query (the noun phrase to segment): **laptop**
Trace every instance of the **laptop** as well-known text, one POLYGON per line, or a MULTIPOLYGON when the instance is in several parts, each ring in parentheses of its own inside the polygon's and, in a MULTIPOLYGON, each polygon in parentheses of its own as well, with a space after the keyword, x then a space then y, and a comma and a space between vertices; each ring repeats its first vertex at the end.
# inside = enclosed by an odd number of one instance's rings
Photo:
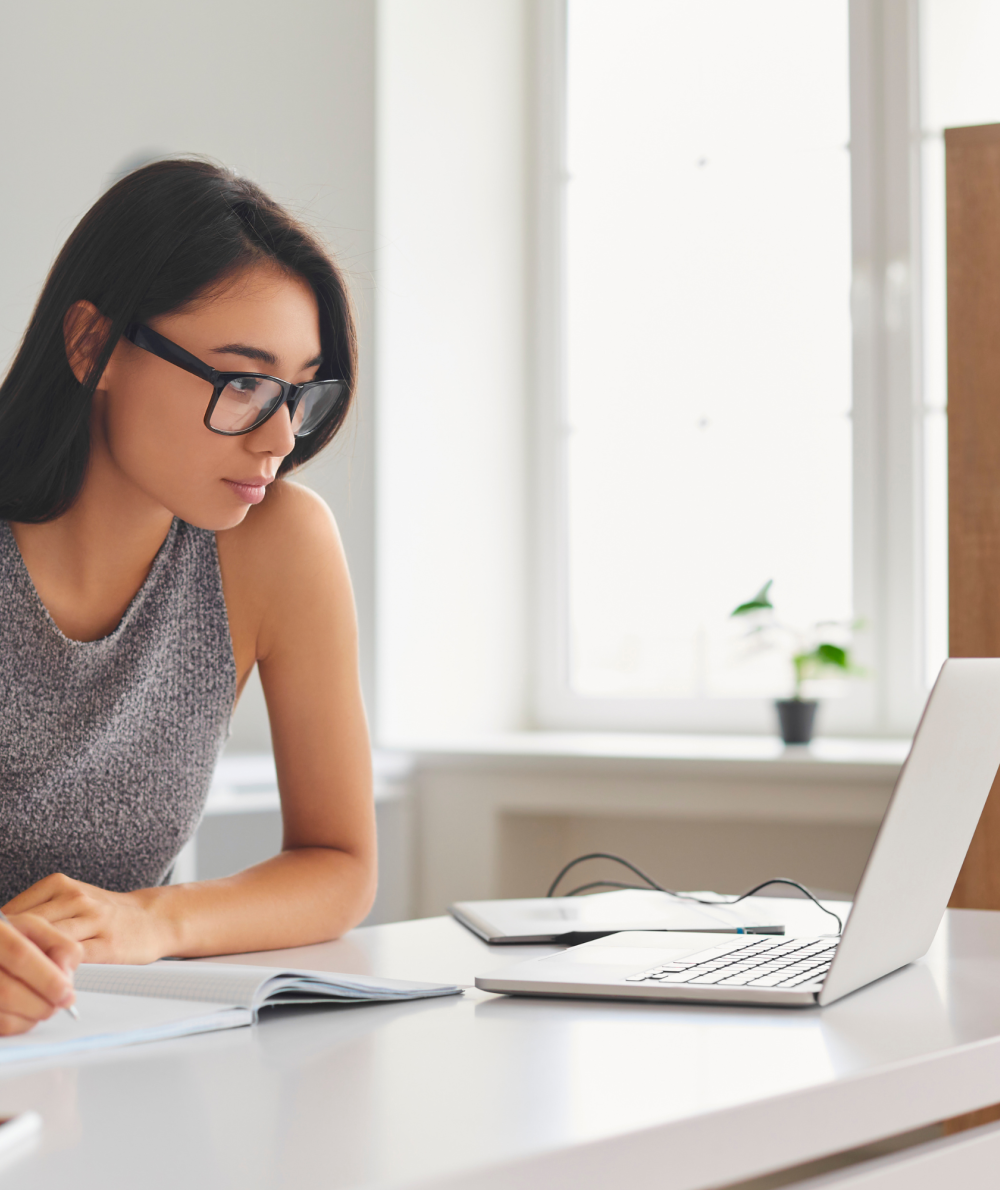
POLYGON ((781 937, 735 935, 721 942, 718 934, 663 934, 650 931, 628 931, 510 966, 474 981, 481 990, 517 995, 709 1002, 788 1006, 826 1005, 924 956, 935 936, 1000 763, 1000 659, 947 659, 932 690, 906 760, 895 785, 841 936, 781 937))

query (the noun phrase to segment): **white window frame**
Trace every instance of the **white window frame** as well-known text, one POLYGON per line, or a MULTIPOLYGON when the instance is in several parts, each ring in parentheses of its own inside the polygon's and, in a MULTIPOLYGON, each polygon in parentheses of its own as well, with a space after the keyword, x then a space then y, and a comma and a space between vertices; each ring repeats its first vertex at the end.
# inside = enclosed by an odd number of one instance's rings
MULTIPOLYGON (((900 736, 912 732, 926 695, 923 581, 923 406, 920 341, 920 209, 919 0, 850 0, 850 68, 852 165, 853 477, 854 607, 867 629, 857 637, 856 654, 868 676, 853 683, 849 697, 827 701, 820 726, 825 735, 900 736)), ((605 699, 581 697, 569 688, 564 259, 566 166, 565 159, 566 0, 535 0, 535 77, 534 260, 534 500, 536 623, 533 725, 538 729, 746 733, 774 732, 773 711, 764 699, 605 699)))

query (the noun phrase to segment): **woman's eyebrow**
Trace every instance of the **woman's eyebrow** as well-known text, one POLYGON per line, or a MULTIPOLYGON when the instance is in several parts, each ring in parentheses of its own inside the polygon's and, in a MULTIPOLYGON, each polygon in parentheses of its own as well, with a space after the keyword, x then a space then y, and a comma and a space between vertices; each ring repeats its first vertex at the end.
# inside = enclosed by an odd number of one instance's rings
MULTIPOLYGON (((219 354, 236 355, 274 367, 278 365, 278 358, 271 352, 265 349, 243 344, 234 343, 211 349, 213 354, 219 354)), ((322 354, 318 354, 303 365, 303 369, 318 366, 323 360, 322 354)))
POLYGON ((264 363, 273 367, 277 365, 278 359, 273 353, 264 349, 243 344, 233 343, 212 349, 212 354, 219 354, 234 355, 264 363))

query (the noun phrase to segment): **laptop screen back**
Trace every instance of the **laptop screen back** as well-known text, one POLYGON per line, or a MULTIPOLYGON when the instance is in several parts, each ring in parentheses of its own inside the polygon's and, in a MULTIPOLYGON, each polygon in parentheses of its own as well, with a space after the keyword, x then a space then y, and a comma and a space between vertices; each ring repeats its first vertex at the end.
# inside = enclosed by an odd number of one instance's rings
POLYGON ((818 999, 826 1004, 924 955, 939 925, 1000 763, 1000 658, 947 660, 931 693, 909 755, 901 771, 867 863, 840 946, 818 999))

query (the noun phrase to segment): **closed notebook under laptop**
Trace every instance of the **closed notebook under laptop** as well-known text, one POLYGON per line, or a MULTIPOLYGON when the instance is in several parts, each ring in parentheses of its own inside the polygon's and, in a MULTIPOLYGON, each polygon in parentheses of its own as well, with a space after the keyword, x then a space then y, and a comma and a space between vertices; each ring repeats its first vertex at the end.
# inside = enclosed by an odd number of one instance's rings
MULTIPOLYGON (((737 905, 706 906, 682 900, 652 889, 630 889, 585 896, 568 896, 455 903, 448 911, 472 932, 491 944, 574 943, 583 942, 628 930, 647 930, 725 932, 784 933, 786 902, 779 898, 754 898, 737 905)), ((706 899, 712 899, 712 893, 698 893, 706 899)))
POLYGON ((1000 658, 947 660, 932 691, 906 761, 900 773, 863 874, 843 935, 787 938, 734 936, 721 941, 718 934, 662 934, 640 931, 622 933, 508 967, 475 981, 482 990, 512 994, 794 1005, 827 1004, 923 956, 937 930, 1000 763, 1000 658))

